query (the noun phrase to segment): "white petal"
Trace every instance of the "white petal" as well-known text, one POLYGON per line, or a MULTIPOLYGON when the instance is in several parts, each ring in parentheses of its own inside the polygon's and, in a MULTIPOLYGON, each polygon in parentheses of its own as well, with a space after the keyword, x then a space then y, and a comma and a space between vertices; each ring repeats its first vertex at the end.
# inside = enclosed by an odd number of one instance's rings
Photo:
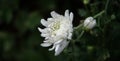
POLYGON ((42 41, 45 42, 50 42, 48 40, 44 40, 46 41, 42 41))
POLYGON ((62 39, 56 42, 54 43, 57 44, 58 44, 62 42, 63 40, 62 39))
POLYGON ((53 43, 51 41, 53 40, 49 38, 51 37, 47 37, 50 39, 46 39, 46 40, 42 42, 51 43, 53 43))
POLYGON ((47 21, 43 19, 41 19, 41 23, 42 25, 47 27, 48 25, 47 21))
POLYGON ((68 19, 69 15, 69 10, 66 10, 65 13, 65 17, 67 17, 68 19))
POLYGON ((56 47, 56 46, 57 45, 53 45, 53 47, 48 50, 51 51, 56 47))
POLYGON ((49 43, 45 42, 47 43, 42 43, 41 46, 46 47, 48 47, 52 45, 53 44, 49 43))
POLYGON ((38 30, 42 33, 47 33, 48 32, 48 28, 42 29, 38 27, 38 30))
POLYGON ((50 21, 54 18, 49 18, 46 20, 50 21))
POLYGON ((49 37, 45 37, 45 40, 49 39, 49 37))
POLYGON ((63 50, 65 47, 67 47, 67 46, 69 43, 70 42, 65 40, 61 43, 62 45, 63 50))
POLYGON ((55 56, 59 55, 63 50, 66 46, 67 48, 67 46, 69 43, 69 41, 64 40, 64 41, 57 45, 55 49, 55 56))
POLYGON ((42 31, 42 29, 38 27, 38 29, 41 33, 42 31))
POLYGON ((50 24, 55 21, 53 18, 48 18, 47 20, 49 24, 50 24))
POLYGON ((62 39, 62 35, 57 35, 56 33, 56 37, 55 35, 53 40, 55 41, 58 41, 62 39))
POLYGON ((51 15, 53 18, 57 18, 61 16, 60 15, 54 11, 53 12, 52 10, 51 15))
POLYGON ((71 31, 68 35, 68 39, 71 39, 72 35, 71 31))
POLYGON ((60 52, 60 48, 61 48, 59 44, 57 46, 56 44, 55 52, 55 56, 59 55, 61 51, 60 52))
POLYGON ((70 16, 71 23, 73 20, 73 13, 71 11, 70 16))
POLYGON ((46 34, 42 33, 41 36, 44 37, 48 37, 49 35, 50 34, 46 34))

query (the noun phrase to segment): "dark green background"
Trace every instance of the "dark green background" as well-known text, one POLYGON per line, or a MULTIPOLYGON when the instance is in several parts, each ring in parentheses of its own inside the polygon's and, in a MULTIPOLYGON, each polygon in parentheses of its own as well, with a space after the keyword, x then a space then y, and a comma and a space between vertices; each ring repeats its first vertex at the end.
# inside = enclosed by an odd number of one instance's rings
POLYGON ((83 0, 0 0, 0 61, 120 61, 120 15, 120 0, 93 0, 89 0, 90 1, 86 4, 83 3, 83 0), (54 51, 50 52, 49 53, 48 48, 41 47, 40 44, 45 39, 40 36, 40 33, 37 28, 40 27, 44 28, 40 23, 40 19, 44 18, 47 19, 47 18, 52 16, 50 16, 50 12, 54 10, 55 11, 61 14, 64 14, 64 12, 67 8, 68 9, 74 13, 74 18, 73 25, 74 27, 78 25, 80 21, 81 20, 82 20, 89 16, 93 16, 100 12, 100 11, 105 10, 105 13, 97 18, 96 18, 98 26, 94 29, 91 31, 94 33, 87 32, 84 34, 82 39, 80 40, 82 41, 77 41, 74 46, 71 46, 71 45, 66 49, 58 56, 54 56, 54 51), (74 51, 73 51, 71 47, 75 48, 74 49, 74 51), (107 2, 107 1, 108 1, 108 5, 107 2))

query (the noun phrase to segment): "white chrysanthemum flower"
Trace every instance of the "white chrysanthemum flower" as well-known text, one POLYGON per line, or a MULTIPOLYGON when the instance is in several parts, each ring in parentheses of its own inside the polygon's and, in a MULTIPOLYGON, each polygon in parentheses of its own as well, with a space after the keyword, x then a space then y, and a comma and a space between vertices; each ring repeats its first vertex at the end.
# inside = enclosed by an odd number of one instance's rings
POLYGON ((93 17, 89 17, 87 18, 86 18, 83 24, 84 27, 88 29, 93 29, 91 28, 95 27, 96 23, 96 21, 93 17))
POLYGON ((38 27, 38 29, 41 33, 41 36, 44 37, 45 37, 44 43, 43 43, 40 45, 44 47, 48 47, 52 45, 54 46, 48 50, 50 51, 54 49, 55 49, 55 56, 60 54, 63 50, 69 43, 68 39, 69 41, 72 37, 73 27, 72 23, 73 19, 73 14, 71 11, 70 15, 68 10, 65 11, 65 16, 59 14, 54 11, 51 12, 51 14, 52 18, 48 18, 47 21, 43 19, 41 19, 41 24, 45 26, 47 28, 42 29, 38 27))

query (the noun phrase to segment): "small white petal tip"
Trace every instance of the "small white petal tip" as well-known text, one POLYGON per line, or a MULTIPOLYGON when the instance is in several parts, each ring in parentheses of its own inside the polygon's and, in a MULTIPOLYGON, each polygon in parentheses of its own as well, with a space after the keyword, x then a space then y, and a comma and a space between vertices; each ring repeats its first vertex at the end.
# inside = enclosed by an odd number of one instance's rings
POLYGON ((44 47, 48 47, 52 45, 51 43, 41 43, 40 45, 44 47))

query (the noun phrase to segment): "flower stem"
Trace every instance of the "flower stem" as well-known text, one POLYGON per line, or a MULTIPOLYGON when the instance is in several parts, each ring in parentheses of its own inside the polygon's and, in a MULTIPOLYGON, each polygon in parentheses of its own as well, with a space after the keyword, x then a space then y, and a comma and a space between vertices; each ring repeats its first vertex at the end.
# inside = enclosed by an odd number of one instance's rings
POLYGON ((96 18, 106 12, 105 11, 104 9, 103 11, 102 11, 94 16, 92 17, 95 18, 96 18))
POLYGON ((109 2, 109 0, 107 0, 105 7, 105 12, 107 15, 107 10, 109 2))
POLYGON ((72 45, 72 53, 73 51, 72 56, 72 61, 76 61, 75 52, 75 43, 73 39, 72 42, 73 40, 72 45))
POLYGON ((80 24, 76 27, 74 27, 75 30, 80 28, 82 25, 80 24))
POLYGON ((83 35, 85 31, 83 29, 81 33, 79 36, 78 36, 76 40, 79 40, 83 35))

